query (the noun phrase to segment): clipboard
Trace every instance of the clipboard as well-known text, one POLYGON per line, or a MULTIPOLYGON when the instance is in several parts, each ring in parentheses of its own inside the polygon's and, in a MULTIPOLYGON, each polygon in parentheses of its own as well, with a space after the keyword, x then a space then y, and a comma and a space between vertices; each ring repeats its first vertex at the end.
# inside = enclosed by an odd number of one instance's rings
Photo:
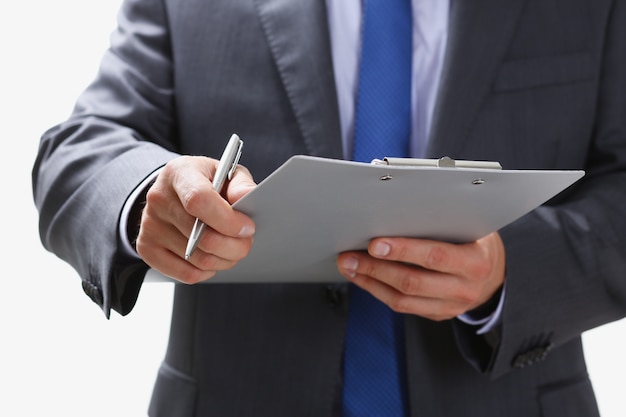
MULTIPOLYGON (((205 283, 324 283, 347 282, 337 270, 336 257, 341 251, 366 249, 371 238, 385 236, 419 237, 458 243, 474 241, 511 223, 550 199, 583 177, 584 170, 502 170, 499 163, 487 161, 456 161, 446 157, 438 159, 387 158, 367 163, 298 155, 289 159, 248 194, 234 204, 234 208, 249 215, 257 223, 254 243, 248 256, 230 270, 219 272, 205 283)), ((173 281, 151 269, 146 276, 147 281, 173 281)))

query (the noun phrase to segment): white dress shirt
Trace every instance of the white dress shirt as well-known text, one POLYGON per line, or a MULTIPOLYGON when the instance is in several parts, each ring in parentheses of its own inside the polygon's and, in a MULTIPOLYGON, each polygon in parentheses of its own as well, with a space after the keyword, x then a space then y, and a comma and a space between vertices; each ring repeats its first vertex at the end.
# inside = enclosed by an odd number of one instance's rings
MULTIPOLYGON (((413 19, 412 102, 411 157, 422 157, 427 143, 440 77, 442 71, 448 31, 449 0, 412 0, 413 19)), ((338 98, 344 155, 348 158, 352 151, 352 146, 359 58, 360 52, 361 0, 326 0, 334 70, 338 98)))

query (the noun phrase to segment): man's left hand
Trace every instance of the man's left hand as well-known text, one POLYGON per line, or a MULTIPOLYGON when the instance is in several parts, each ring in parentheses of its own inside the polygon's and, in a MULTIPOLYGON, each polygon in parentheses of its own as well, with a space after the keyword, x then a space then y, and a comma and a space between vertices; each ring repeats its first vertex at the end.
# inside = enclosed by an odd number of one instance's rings
POLYGON ((376 238, 371 241, 366 252, 351 251, 340 254, 337 261, 339 270, 347 279, 370 293, 397 312, 417 315, 438 321, 453 318, 476 308, 487 302, 504 283, 505 269, 505 250, 499 234, 494 232, 474 242, 465 244, 455 244, 429 240, 406 238, 376 238))

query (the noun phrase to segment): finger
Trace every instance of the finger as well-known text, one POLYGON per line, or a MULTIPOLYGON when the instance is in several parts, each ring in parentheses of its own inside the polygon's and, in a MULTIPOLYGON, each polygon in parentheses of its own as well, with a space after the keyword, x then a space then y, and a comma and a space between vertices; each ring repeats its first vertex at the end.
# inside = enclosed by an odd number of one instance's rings
POLYGON ((356 285, 369 292, 375 297, 395 311, 401 313, 416 315, 434 320, 440 320, 449 319, 458 316, 466 311, 466 306, 453 299, 441 298, 439 296, 431 297, 420 295, 409 295, 399 291, 394 287, 381 280, 372 277, 368 275, 362 274, 358 272, 345 276, 356 285))
POLYGON ((198 268, 194 265, 184 260, 179 253, 178 246, 183 246, 185 241, 184 237, 176 228, 171 225, 167 227, 162 225, 158 228, 153 228, 154 222, 149 218, 142 220, 142 226, 136 242, 136 249, 138 253, 147 264, 152 268, 159 271, 165 275, 173 278, 179 281, 191 284, 203 281, 213 276, 216 271, 208 271, 198 268))
MULTIPOLYGON (((201 189, 197 188, 188 190, 181 201, 182 206, 187 215, 181 224, 182 226, 181 232, 187 235, 191 233, 196 217, 208 226, 227 236, 249 236, 253 234, 254 230, 254 224, 251 219, 242 213, 234 211, 229 203, 211 187, 201 189)), ((180 190, 177 191, 180 196, 180 190)))
MULTIPOLYGON (((214 230, 207 227, 200 239, 194 253, 199 252, 188 260, 196 267, 203 270, 220 270, 229 269, 237 262, 244 258, 249 252, 252 245, 252 238, 234 238, 222 235, 214 230)), ((184 258, 186 250, 187 238, 174 227, 170 226, 162 226, 151 238, 151 243, 155 246, 163 247, 179 257, 184 258)), ((149 227, 149 219, 147 219, 147 227, 149 227)))
POLYGON ((377 258, 408 263, 419 266, 425 269, 455 275, 473 275, 478 267, 483 267, 485 258, 475 242, 466 244, 456 244, 430 240, 406 238, 379 238, 371 240, 367 250, 372 256, 377 258))
MULTIPOLYGON (((224 198, 213 191, 209 202, 203 210, 202 214, 198 216, 198 219, 217 232, 225 236, 241 238, 248 238, 254 236, 256 227, 253 220, 242 212, 234 210, 224 198)), ((189 234, 192 231, 190 227, 189 234)))
MULTIPOLYGON (((170 221, 177 226, 184 235, 189 236, 196 218, 224 235, 236 237, 248 237, 254 235, 255 227, 253 221, 247 216, 232 209, 230 203, 214 190, 210 180, 214 173, 217 162, 211 158, 199 157, 180 157, 168 164, 161 173, 165 178, 166 184, 168 179, 182 209, 174 203, 167 212, 170 221)), ((243 179, 247 170, 238 167, 237 181, 235 189, 242 195, 246 192, 240 184, 244 184, 243 179)), ((171 193, 164 192, 166 197, 171 193)), ((247 179, 248 184, 252 179, 247 179)))
POLYGON ((223 235, 208 227, 199 240, 196 251, 200 251, 201 257, 192 257, 188 260, 201 269, 209 269, 213 268, 224 269, 228 269, 238 262, 245 258, 249 253, 253 243, 253 237, 243 238, 235 238, 223 235), (211 257, 216 257, 223 262, 214 265, 215 260, 211 257))
MULTIPOLYGON (((378 281, 402 294, 433 299, 446 299, 463 301, 468 297, 466 294, 467 290, 462 279, 457 276, 428 270, 403 263, 394 261, 388 261, 377 259, 362 253, 353 252, 341 254, 338 260, 340 272, 352 281, 359 280, 378 281)), ((366 283, 358 285, 372 285, 366 283)))
MULTIPOLYGON (((142 232, 137 241, 137 251, 147 264, 157 270, 182 282, 190 283, 196 283, 210 278, 218 271, 230 269, 235 265, 237 261, 245 256, 249 250, 251 243, 243 239, 236 239, 228 237, 221 237, 211 230, 208 234, 209 237, 219 236, 213 239, 218 249, 214 253, 204 252, 200 246, 192 255, 189 261, 183 260, 186 243, 186 239, 177 229, 170 225, 169 228, 160 227, 158 233, 142 232)), ((150 222, 148 218, 146 228, 149 230, 150 222)))
POLYGON ((190 284, 196 284, 207 280, 213 277, 217 271, 207 271, 197 268, 192 264, 184 260, 177 255, 161 247, 150 247, 146 250, 142 251, 142 257, 149 266, 165 275, 183 283, 190 284))
MULTIPOLYGON (((442 277, 425 274, 424 277, 436 279, 435 282, 424 280, 417 283, 422 287, 425 294, 432 294, 432 290, 441 291, 442 296, 451 297, 457 301, 468 305, 470 309, 478 306, 488 301, 503 284, 505 279, 506 259, 503 243, 498 233, 494 232, 474 242, 463 244, 455 244, 426 240, 395 238, 374 239, 370 244, 369 252, 372 256, 380 259, 393 260, 421 266, 425 270, 440 272, 451 278, 438 282, 442 277)), ((397 288, 407 288, 408 294, 416 283, 407 279, 403 279, 396 283, 391 283, 397 288)))
POLYGON ((233 204, 256 187, 256 184, 253 179, 251 174, 245 166, 238 165, 232 178, 227 185, 226 192, 226 200, 231 204, 233 204))

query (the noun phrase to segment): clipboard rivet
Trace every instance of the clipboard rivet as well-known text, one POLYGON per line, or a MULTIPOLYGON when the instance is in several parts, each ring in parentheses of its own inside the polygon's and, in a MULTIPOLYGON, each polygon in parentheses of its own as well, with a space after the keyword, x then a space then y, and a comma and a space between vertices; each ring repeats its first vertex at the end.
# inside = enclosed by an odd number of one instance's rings
POLYGON ((485 180, 481 179, 483 178, 479 178, 472 181, 473 186, 474 185, 479 185, 484 184, 485 180))
POLYGON ((393 177, 390 175, 387 174, 382 176, 381 175, 380 180, 385 181, 391 180, 393 177))

